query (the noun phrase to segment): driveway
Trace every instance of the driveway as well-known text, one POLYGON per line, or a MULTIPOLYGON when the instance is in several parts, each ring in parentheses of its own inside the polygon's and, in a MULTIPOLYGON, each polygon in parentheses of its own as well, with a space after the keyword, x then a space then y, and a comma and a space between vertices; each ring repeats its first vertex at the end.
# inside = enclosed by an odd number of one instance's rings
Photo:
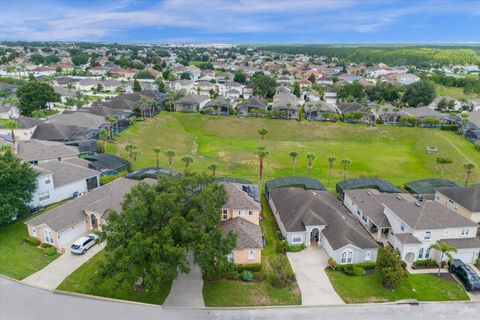
POLYGON ((190 273, 186 274, 181 274, 173 281, 170 293, 163 305, 165 306, 188 307, 204 307, 203 292, 202 294, 203 286, 203 280, 200 267, 193 262, 193 255, 189 253, 188 258, 190 269, 190 273))
POLYGON ((66 278, 77 269, 92 257, 104 248, 104 244, 96 245, 91 248, 83 255, 75 255, 68 251, 67 251, 51 263, 41 270, 22 280, 26 284, 45 289, 52 290, 56 289, 63 281, 66 278))
POLYGON ((301 291, 302 301, 302 305, 314 306, 329 305, 340 305, 345 304, 344 302, 336 292, 333 287, 324 269, 328 266, 327 262, 328 258, 324 250, 317 247, 313 247, 297 252, 288 252, 287 255, 294 272, 301 291))

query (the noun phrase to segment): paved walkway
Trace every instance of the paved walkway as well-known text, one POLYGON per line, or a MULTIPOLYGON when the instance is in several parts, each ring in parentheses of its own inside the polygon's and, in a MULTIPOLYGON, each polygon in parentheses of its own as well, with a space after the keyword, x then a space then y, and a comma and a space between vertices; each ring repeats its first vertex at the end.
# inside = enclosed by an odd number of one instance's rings
MULTIPOLYGON (((407 271, 412 274, 434 274, 438 273, 438 266, 437 268, 421 269, 413 269, 409 266, 407 266, 407 271)), ((449 273, 448 269, 446 268, 441 268, 440 271, 440 273, 449 273)))
POLYGON ((333 287, 324 269, 328 266, 327 262, 328 258, 324 250, 317 247, 312 247, 298 252, 288 252, 287 255, 294 272, 301 291, 302 301, 302 305, 314 306, 329 305, 341 305, 345 303, 336 292, 333 287))
POLYGON ((203 281, 200 267, 193 262, 193 255, 189 253, 188 259, 191 271, 187 274, 180 274, 177 279, 173 281, 171 290, 169 295, 165 301, 164 306, 193 307, 204 307, 203 292, 202 294, 203 286, 203 281))
POLYGON ((96 244, 83 255, 77 255, 73 254, 69 251, 67 251, 44 268, 24 279, 21 281, 27 284, 49 290, 55 290, 63 281, 66 278, 77 269, 92 257, 104 248, 104 244, 96 244))

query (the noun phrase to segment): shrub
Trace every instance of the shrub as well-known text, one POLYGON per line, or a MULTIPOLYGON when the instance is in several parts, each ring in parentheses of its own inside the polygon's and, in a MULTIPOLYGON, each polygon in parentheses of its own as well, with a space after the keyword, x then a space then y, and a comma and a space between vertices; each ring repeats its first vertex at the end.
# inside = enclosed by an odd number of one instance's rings
POLYGON ((336 270, 337 266, 337 262, 331 257, 330 257, 327 262, 328 262, 329 265, 332 270, 336 270))
POLYGON ((32 237, 25 237, 24 240, 24 242, 33 246, 38 246, 40 245, 40 241, 36 238, 32 237))
POLYGON ((440 129, 446 131, 450 131, 457 132, 459 130, 459 126, 457 125, 442 125, 440 129))
POLYGON ((253 276, 252 272, 248 271, 244 271, 240 274, 240 278, 244 281, 247 282, 251 282, 253 280, 253 276))
POLYGON ((362 263, 352 264, 347 264, 337 265, 337 270, 345 272, 344 271, 345 268, 350 268, 350 266, 356 266, 361 268, 365 270, 370 270, 375 268, 376 267, 376 263, 374 262, 366 262, 362 263))
POLYGON ((256 272, 262 271, 262 265, 260 264, 247 264, 245 265, 234 265, 234 270, 240 273, 245 272, 243 271, 256 272))
POLYGON ((255 272, 251 273, 253 274, 253 280, 259 282, 264 281, 266 278, 266 274, 262 271, 257 271, 259 272, 255 272))
POLYGON ((280 253, 284 254, 288 249, 288 245, 287 241, 283 240, 277 245, 277 251, 280 253))
POLYGON ((480 266, 480 258, 476 259, 476 265, 479 266, 480 266))
POLYGON ((361 276, 365 275, 365 271, 363 268, 356 265, 347 265, 343 270, 343 272, 350 276, 361 276))
POLYGON ((287 251, 290 252, 298 252, 303 250, 307 247, 303 244, 299 245, 288 245, 287 247, 287 251))
POLYGON ((42 243, 40 246, 45 249, 45 248, 49 248, 53 247, 53 246, 47 243, 42 243))
POLYGON ((276 288, 281 288, 286 287, 288 283, 292 278, 293 277, 290 273, 287 267, 288 263, 284 260, 285 256, 278 256, 272 260, 270 264, 272 269, 271 282, 272 286, 276 288))
POLYGON ((57 252, 56 248, 52 247, 47 247, 43 249, 44 254, 48 256, 52 256, 56 254, 57 254, 57 252))
POLYGON ((437 267, 438 265, 435 260, 427 259, 425 260, 418 260, 414 262, 414 267, 437 267))

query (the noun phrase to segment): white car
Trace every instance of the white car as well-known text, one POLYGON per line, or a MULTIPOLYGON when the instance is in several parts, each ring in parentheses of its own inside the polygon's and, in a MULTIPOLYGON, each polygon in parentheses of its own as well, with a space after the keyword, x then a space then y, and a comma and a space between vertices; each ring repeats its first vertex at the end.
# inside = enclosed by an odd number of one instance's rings
POLYGON ((84 236, 78 239, 71 247, 71 252, 75 254, 85 254, 88 249, 89 249, 97 243, 98 236, 94 234, 89 234, 86 236, 84 236))

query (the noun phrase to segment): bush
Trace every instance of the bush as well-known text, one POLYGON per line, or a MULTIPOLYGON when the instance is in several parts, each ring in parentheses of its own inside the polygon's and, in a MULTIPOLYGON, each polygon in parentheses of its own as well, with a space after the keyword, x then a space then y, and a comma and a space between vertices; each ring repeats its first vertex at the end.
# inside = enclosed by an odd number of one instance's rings
POLYGON ((240 274, 240 278, 244 281, 247 282, 251 282, 253 280, 253 276, 252 272, 248 271, 244 271, 240 274))
POLYGON ((354 265, 349 265, 343 269, 343 272, 350 276, 361 276, 365 275, 365 270, 361 267, 354 265))
POLYGON ((56 254, 57 254, 57 252, 56 248, 52 247, 47 247, 43 249, 44 254, 48 256, 52 256, 56 254))
POLYGON ((284 254, 288 249, 288 245, 287 241, 283 240, 281 241, 280 242, 277 247, 277 251, 280 253, 284 254))
POLYGON ((275 258, 270 262, 272 271, 270 280, 273 287, 278 288, 283 288, 287 286, 289 282, 293 280, 294 276, 288 269, 288 262, 284 260, 287 258, 283 256, 279 256, 275 258))
POLYGON ((332 270, 336 270, 338 265, 336 261, 331 257, 330 256, 327 262, 332 270))
POLYGON ((459 126, 457 125, 442 125, 440 129, 446 131, 450 131, 457 132, 459 130, 459 126))
POLYGON ((30 237, 25 237, 24 240, 24 242, 33 246, 39 246, 40 244, 40 240, 36 239, 38 238, 30 237))
POLYGON ((260 264, 247 264, 245 265, 234 265, 234 270, 240 273, 245 272, 243 271, 256 272, 262 271, 262 265, 260 264))
POLYGON ((337 270, 345 272, 345 268, 358 267, 363 268, 361 269, 368 270, 375 269, 376 265, 376 263, 374 262, 365 262, 363 263, 351 264, 347 264, 337 265, 337 270))
POLYGON ((287 252, 298 252, 303 250, 307 247, 303 244, 299 245, 288 245, 287 248, 287 252))
POLYGON ((45 249, 45 248, 49 248, 53 247, 53 246, 47 243, 42 243, 40 246, 45 249))
POLYGON ((437 267, 438 265, 435 260, 427 259, 425 260, 418 260, 414 262, 413 267, 437 267))
POLYGON ((255 272, 251 273, 253 274, 253 280, 257 282, 260 282, 265 280, 266 278, 266 274, 262 271, 257 271, 259 272, 255 272))

